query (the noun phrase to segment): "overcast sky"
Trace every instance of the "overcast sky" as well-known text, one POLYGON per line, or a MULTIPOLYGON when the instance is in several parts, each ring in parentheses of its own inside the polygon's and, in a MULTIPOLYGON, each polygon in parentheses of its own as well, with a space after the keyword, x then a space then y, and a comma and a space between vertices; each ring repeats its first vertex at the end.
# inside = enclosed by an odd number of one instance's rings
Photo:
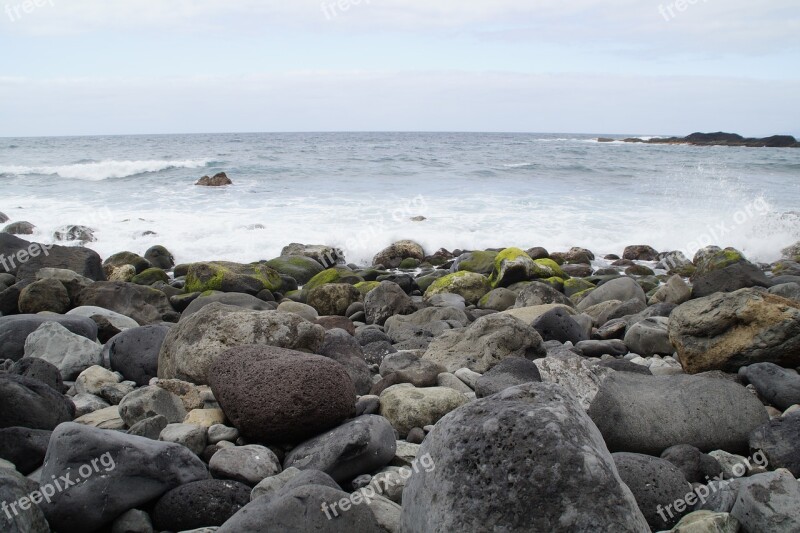
POLYGON ((28 0, 2 0, 0 18, 0 136, 257 131, 498 131, 672 134, 722 130, 760 136, 778 133, 800 134, 800 6, 799 0, 322 0, 28 0))

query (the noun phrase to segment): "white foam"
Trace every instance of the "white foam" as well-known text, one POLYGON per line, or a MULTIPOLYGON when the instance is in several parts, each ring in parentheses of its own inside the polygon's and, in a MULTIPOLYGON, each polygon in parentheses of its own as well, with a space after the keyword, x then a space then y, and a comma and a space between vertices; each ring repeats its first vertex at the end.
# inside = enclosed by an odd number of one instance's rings
POLYGON ((144 173, 156 172, 176 168, 198 168, 206 166, 208 160, 149 160, 129 161, 106 160, 106 161, 49 166, 22 166, 18 165, 6 166, 0 166, 0 174, 31 175, 56 175, 63 178, 91 181, 101 181, 107 179, 122 178, 144 173))

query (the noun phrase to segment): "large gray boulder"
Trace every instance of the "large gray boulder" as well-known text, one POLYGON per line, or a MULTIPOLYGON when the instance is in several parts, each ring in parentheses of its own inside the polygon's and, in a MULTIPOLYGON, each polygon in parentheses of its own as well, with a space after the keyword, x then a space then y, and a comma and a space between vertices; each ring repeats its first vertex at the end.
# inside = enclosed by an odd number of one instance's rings
POLYGON ((407 315, 394 315, 386 320, 384 324, 384 330, 394 344, 416 338, 424 338, 429 339, 446 331, 467 326, 471 322, 463 310, 452 307, 428 307, 407 315))
POLYGON ((772 363, 757 363, 746 367, 742 367, 739 371, 739 375, 743 377, 754 386, 760 396, 771 404, 782 411, 796 404, 800 404, 800 376, 796 371, 786 369, 772 363))
POLYGON ((751 434, 749 442, 750 448, 754 450, 760 450, 766 455, 770 468, 786 468, 796 477, 800 477, 800 415, 795 414, 771 420, 764 425, 758 428, 751 434))
POLYGON ((150 379, 157 377, 159 353, 170 327, 165 325, 155 324, 126 330, 112 337, 106 344, 104 348, 107 352, 111 369, 120 373, 127 380, 133 381, 139 386, 143 386, 149 383, 150 379))
POLYGON ((322 326, 312 324, 295 314, 272 311, 252 311, 219 303, 212 303, 171 329, 165 339, 159 355, 158 378, 175 378, 199 384, 208 384, 208 371, 213 362, 224 352, 231 347, 245 345, 263 345, 315 352, 319 349, 324 339, 325 331, 322 326))
POLYGON ((121 314, 133 319, 141 326, 164 321, 169 322, 177 322, 179 315, 171 306, 165 293, 153 288, 121 281, 103 281, 94 283, 81 291, 78 295, 75 302, 76 306, 90 306, 101 307, 121 314))
POLYGON ((10 269, 2 269, 16 276, 18 280, 35 280, 39 271, 45 268, 53 268, 70 270, 86 278, 97 281, 106 279, 102 269, 100 256, 93 250, 82 247, 47 245, 30 242, 11 235, 0 233, 0 254, 8 258, 14 256, 16 259, 10 269), (19 256, 24 252, 25 261, 19 256))
POLYGON ((668 328, 669 319, 665 317, 650 317, 638 322, 628 329, 624 337, 624 341, 628 349, 633 352, 645 357, 650 357, 654 355, 672 355, 674 352, 674 348, 670 342, 668 328))
POLYGON ((771 283, 764 273, 756 266, 748 262, 738 262, 693 278, 692 289, 692 298, 698 298, 708 296, 718 292, 733 292, 743 288, 758 287, 769 287, 771 283))
POLYGON ((749 288, 730 293, 720 293, 686 302, 673 311, 669 319, 669 338, 678 353, 680 362, 687 373, 696 373, 712 370, 737 371, 739 367, 761 362, 769 362, 788 367, 800 366, 800 303, 767 293, 761 289, 749 288))
POLYGON ((57 322, 45 322, 27 337, 25 344, 25 357, 42 359, 55 366, 66 380, 75 380, 81 372, 94 365, 102 365, 102 346, 96 342, 71 332, 57 322))
POLYGON ((420 468, 413 472, 403 492, 402 531, 502 531, 506 532, 555 531, 587 532, 604 531, 646 533, 649 528, 631 492, 621 479, 599 432, 573 396, 557 385, 544 383, 528 383, 467 404, 443 418, 423 442, 417 457, 429 456, 431 468, 420 468))
POLYGON ((64 423, 53 432, 41 476, 42 480, 61 479, 68 474, 74 482, 80 476, 81 481, 63 491, 57 491, 49 502, 40 504, 52 528, 62 533, 91 533, 110 523, 123 512, 154 500, 169 490, 183 484, 208 478, 208 471, 202 461, 188 449, 178 444, 166 443, 113 431, 100 429, 73 423, 64 423))
POLYGON ((573 302, 561 292, 546 283, 534 281, 527 284, 520 290, 515 301, 514 308, 521 308, 549 304, 562 304, 570 307, 574 307, 573 302))
POLYGON ((748 532, 795 533, 800 530, 800 483, 786 470, 780 469, 776 471, 757 475, 739 480, 735 503, 730 511, 731 515, 739 521, 743 529, 748 532))
POLYGON ((394 430, 386 418, 374 415, 363 415, 344 423, 340 426, 300 444, 287 455, 284 461, 284 468, 294 467, 302 470, 313 469, 328 473, 336 482, 341 484, 360 475, 374 472, 386 465, 394 458, 396 447, 394 430))
POLYGON ((273 310, 274 303, 267 302, 249 294, 230 292, 226 293, 215 291, 210 294, 205 294, 192 301, 181 314, 180 321, 184 321, 201 309, 210 304, 216 302, 241 308, 251 310, 273 310))
POLYGON ((578 311, 582 312, 591 307, 598 304, 609 301, 615 301, 626 302, 634 298, 646 304, 646 296, 644 291, 638 283, 633 278, 627 277, 621 277, 606 282, 594 289, 584 298, 578 303, 576 307, 578 311))
POLYGON ((389 317, 396 315, 404 315, 409 314, 415 311, 416 307, 411 299, 398 284, 390 281, 383 281, 374 289, 367 294, 364 299, 364 306, 366 315, 367 323, 373 324, 383 325, 389 317))
POLYGON ((23 357, 25 344, 27 337, 45 322, 57 322, 71 332, 93 341, 97 340, 98 328, 96 323, 89 318, 59 315, 16 315, 0 317, 0 356, 16 361, 23 357))
POLYGON ((530 359, 547 356, 541 336, 534 328, 511 316, 500 314, 491 314, 478 319, 467 328, 445 332, 433 340, 424 354, 422 358, 441 364, 449 373, 465 367, 479 373, 484 373, 502 360, 508 357, 524 357, 530 359))
POLYGON ((39 380, 13 374, 0 373, 0 422, 0 428, 21 427, 35 429, 51 430, 61 423, 73 420, 75 413, 75 406, 70 400, 39 380))
POLYGON ((768 415, 761 402, 743 386, 728 380, 709 377, 680 375, 658 377, 624 372, 615 372, 603 382, 589 409, 589 414, 602 433, 609 448, 613 452, 624 451, 659 456, 665 449, 678 444, 690 444, 705 452, 720 449, 734 453, 747 452, 750 432, 768 421, 768 415))

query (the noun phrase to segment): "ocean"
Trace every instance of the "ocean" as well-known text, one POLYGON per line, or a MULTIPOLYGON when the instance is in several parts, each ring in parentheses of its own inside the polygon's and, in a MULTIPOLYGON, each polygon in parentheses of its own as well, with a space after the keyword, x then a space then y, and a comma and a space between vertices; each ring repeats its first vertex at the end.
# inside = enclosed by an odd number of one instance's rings
POLYGON ((621 253, 626 245, 649 244, 661 251, 681 250, 690 257, 705 244, 736 247, 752 260, 769 262, 780 257, 780 249, 800 240, 800 149, 705 147, 596 142, 598 135, 441 133, 236 133, 228 134, 154 135, 34 138, 0 138, 0 209, 14 221, 27 220, 38 228, 28 239, 50 244, 57 229, 73 223, 92 227, 97 241, 86 244, 104 257, 124 249, 141 254, 154 243, 166 246, 180 263, 202 260, 254 261, 276 257, 288 243, 327 244, 343 249, 348 262, 369 263, 373 255, 395 240, 415 239, 431 254, 441 247, 467 249, 542 246, 553 252, 580 245, 600 254, 621 253), (199 177, 225 171, 234 184, 223 189, 194 186, 199 177))

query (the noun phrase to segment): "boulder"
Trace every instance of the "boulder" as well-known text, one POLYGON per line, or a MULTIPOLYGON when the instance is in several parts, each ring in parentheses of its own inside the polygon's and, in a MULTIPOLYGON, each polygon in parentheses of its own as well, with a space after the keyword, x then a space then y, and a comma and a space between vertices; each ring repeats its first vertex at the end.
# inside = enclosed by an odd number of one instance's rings
POLYGON ((386 334, 392 342, 398 343, 414 339, 422 339, 429 340, 433 337, 451 329, 461 328, 469 324, 470 320, 462 310, 450 307, 439 308, 435 307, 428 307, 407 315, 395 315, 387 319, 384 325, 384 329, 386 334))
POLYGON ((158 386, 147 386, 136 390, 125 396, 119 406, 119 414, 129 428, 138 422, 154 416, 161 415, 165 417, 168 423, 181 423, 186 416, 186 411, 179 397, 158 386))
POLYGON ((23 357, 25 344, 27 337, 43 324, 47 322, 56 322, 71 332, 93 341, 97 340, 98 325, 89 318, 58 315, 17 315, 15 316, 0 317, 0 353, 4 357, 16 361, 23 357))
POLYGON ((412 474, 403 493, 402 531, 493 531, 516 532, 541 531, 606 531, 643 533, 650 530, 638 507, 632 493, 622 481, 599 432, 573 396, 556 384, 528 383, 470 403, 454 411, 438 422, 421 446, 420 457, 429 457, 431 468, 421 468, 412 474))
POLYGON ((101 264, 100 256, 93 250, 82 247, 33 244, 28 243, 25 248, 30 251, 38 249, 39 253, 35 256, 31 253, 28 260, 19 264, 15 274, 18 280, 35 280, 39 271, 45 268, 53 268, 70 270, 90 280, 101 281, 105 279, 101 264))
POLYGON ((380 365, 379 372, 382 376, 387 377, 395 373, 397 383, 410 383, 418 387, 435 386, 438 382, 438 376, 445 371, 442 366, 434 362, 424 359, 420 359, 414 352, 408 351, 404 351, 391 354, 384 358, 380 365))
POLYGON ((692 290, 692 298, 700 298, 720 292, 730 293, 744 288, 757 287, 769 287, 771 283, 764 273, 755 265, 745 262, 739 262, 710 272, 705 274, 693 277, 692 290))
POLYGON ((800 506, 800 485, 792 474, 785 470, 780 469, 776 471, 757 475, 740 480, 735 502, 730 512, 731 516, 738 520, 744 531, 753 532, 790 533, 800 531, 800 516, 797 511, 800 506))
POLYGON ((163 321, 170 322, 176 322, 179 316, 171 306, 166 296, 163 292, 153 288, 125 282, 95 282, 80 292, 75 303, 79 306, 96 306, 116 312, 131 318, 141 325, 146 325, 163 321))
POLYGON ((201 177, 195 184, 196 186, 217 187, 232 185, 233 183, 227 176, 225 172, 219 172, 212 177, 206 176, 201 177))
POLYGON ((109 277, 113 271, 120 267, 130 266, 134 267, 134 274, 140 273, 153 266, 148 260, 135 253, 127 251, 123 251, 114 254, 105 259, 102 264, 104 270, 109 277))
POLYGON ((281 274, 289 276, 295 279, 299 285, 304 285, 312 278, 324 270, 324 267, 315 259, 301 255, 289 255, 279 257, 266 262, 266 265, 281 274))
POLYGON ((125 330, 115 336, 106 343, 105 350, 107 351, 111 369, 120 373, 124 378, 135 382, 137 386, 145 386, 152 378, 157 377, 159 352, 170 329, 168 326, 157 324, 125 330))
POLYGON ((423 248, 418 244, 410 240, 402 240, 392 244, 374 256, 372 263, 374 265, 382 265, 386 268, 397 268, 404 259, 412 258, 421 261, 424 259, 425 255, 423 248))
POLYGON ((23 358, 15 362, 9 370, 10 373, 39 380, 54 389, 56 392, 61 393, 65 390, 61 373, 56 366, 42 359, 36 358, 27 358, 23 358))
POLYGON ((51 527, 62 533, 93 532, 112 522, 120 514, 157 498, 169 490, 184 484, 208 478, 207 469, 200 459, 186 448, 178 445, 72 423, 64 423, 53 432, 41 476, 42 480, 57 479, 70 473, 74 482, 80 473, 81 482, 63 491, 57 491, 50 501, 40 504, 51 527), (90 475, 85 475, 86 465, 92 470, 90 475))
POLYGON ((573 302, 561 292, 546 283, 540 282, 531 282, 523 287, 519 292, 515 301, 514 308, 520 308, 551 304, 561 304, 570 307, 574 307, 573 302))
POLYGON ((605 379, 593 401, 588 412, 602 433, 611 452, 624 451, 659 456, 665 449, 678 444, 690 444, 703 451, 722 449, 734 453, 746 451, 749 435, 756 428, 767 422, 768 416, 760 401, 745 388, 731 381, 707 377, 682 375, 652 377, 626 372, 616 372, 605 379))
POLYGON ((636 281, 629 277, 620 277, 606 282, 589 292, 588 295, 579 302, 576 307, 578 311, 582 312, 593 306, 604 302, 616 300, 621 302, 625 302, 634 299, 646 304, 646 297, 644 291, 636 281))
POLYGON ((482 275, 465 271, 461 271, 444 276, 436 280, 429 285, 424 295, 427 300, 437 294, 448 293, 457 294, 463 297, 468 304, 475 305, 479 302, 482 297, 492 290, 492 286, 488 278, 482 275))
POLYGON ((230 479, 244 483, 251 487, 256 485, 265 478, 273 476, 281 472, 281 465, 279 459, 272 450, 263 446, 250 444, 250 445, 222 448, 214 454, 209 462, 210 473, 216 478, 230 479))
POLYGON ((384 325, 387 319, 395 315, 406 315, 416 311, 416 307, 411 299, 400 286, 395 283, 388 281, 383 281, 374 290, 370 291, 364 299, 364 307, 366 315, 367 323, 372 324, 384 325))
POLYGON ((680 275, 676 274, 669 278, 666 283, 658 288, 648 300, 648 305, 654 305, 660 303, 670 303, 679 305, 689 300, 692 296, 691 289, 680 275))
POLYGON ((635 260, 644 261, 654 261, 658 260, 658 252, 650 246, 646 245, 633 245, 625 247, 623 254, 623 259, 637 261, 635 260))
POLYGON ((330 246, 322 245, 307 245, 295 243, 291 243, 283 248, 281 252, 281 256, 302 256, 310 258, 314 260, 325 268, 330 268, 339 264, 343 265, 346 261, 342 250, 330 246))
POLYGON ((179 321, 187 319, 201 309, 210 304, 215 302, 237 307, 246 310, 256 310, 260 311, 269 310, 274 310, 274 305, 249 294, 230 292, 226 293, 215 291, 210 291, 201 295, 189 303, 182 313, 179 321))
POLYGON ((171 329, 166 336, 159 355, 158 378, 177 378, 197 384, 209 384, 208 372, 212 364, 229 348, 242 345, 268 345, 297 350, 317 351, 322 344, 325 330, 320 326, 312 324, 295 314, 272 311, 251 311, 219 303, 212 303, 171 329))
POLYGON ((624 342, 628 349, 633 352, 645 357, 650 357, 657 354, 662 355, 673 355, 674 349, 670 341, 668 329, 669 319, 665 317, 651 317, 638 322, 628 329, 625 335, 624 342))
POLYGON ((20 293, 18 305, 21 313, 26 314, 35 314, 43 311, 47 311, 59 314, 66 312, 69 308, 70 304, 70 298, 66 289, 62 283, 54 279, 43 279, 34 282, 22 289, 20 293))
POLYGON ((354 413, 355 391, 353 384, 344 367, 335 361, 324 357, 270 346, 240 346, 226 352, 211 366, 210 383, 215 397, 230 421, 245 437, 260 442, 284 443, 301 441, 336 426, 354 413))
POLYGON ((517 294, 506 288, 500 287, 495 289, 494 289, 485 295, 479 300, 478 305, 479 309, 485 309, 497 311, 504 311, 514 306, 517 299, 517 294))
POLYGON ((284 461, 284 468, 294 467, 303 470, 313 469, 328 473, 337 483, 342 484, 360 475, 375 472, 389 463, 395 455, 396 444, 394 430, 386 418, 374 415, 364 415, 343 423, 338 427, 302 443, 289 452, 284 461))
POLYGON ((31 503, 30 495, 38 489, 38 484, 24 477, 15 470, 0 467, 0 502, 4 503, 3 512, 0 516, 0 526, 4 533, 49 533, 51 530, 39 506, 31 503))
POLYGON ((545 313, 539 317, 533 322, 532 326, 541 336, 544 341, 556 340, 562 343, 571 342, 574 344, 585 340, 589 340, 589 336, 584 328, 576 322, 570 314, 561 308, 555 308, 545 313))
POLYGON ((94 341, 80 335, 73 333, 57 322, 45 322, 27 337, 24 348, 25 358, 40 358, 54 365, 59 371, 65 380, 74 380, 84 370, 94 365, 102 365, 102 347, 94 341))
POLYGON ((688 482, 705 484, 710 479, 718 478, 722 472, 720 464, 715 458, 710 455, 702 453, 700 450, 693 446, 685 444, 681 444, 670 447, 662 452, 661 459, 667 460, 680 470, 688 482))
POLYGON ((541 337, 531 326, 511 316, 500 314, 492 314, 480 318, 466 328, 444 332, 433 340, 424 354, 422 358, 441 364, 449 373, 465 367, 482 374, 507 357, 524 357, 530 359, 547 355, 541 337))
POLYGON ((740 368, 739 375, 743 377, 754 386, 760 397, 767 401, 772 405, 783 411, 796 404, 800 404, 800 376, 796 371, 785 369, 772 363, 757 363, 752 365, 740 368))
POLYGON ((591 364, 576 354, 567 356, 550 356, 533 361, 540 373, 541 381, 558 384, 571 393, 581 404, 584 409, 588 410, 604 380, 616 372, 608 368, 591 364))
POLYGON ((321 315, 333 315, 344 316, 349 306, 356 302, 361 301, 362 297, 360 292, 352 285, 345 283, 328 283, 312 289, 307 293, 306 303, 315 309, 321 315))
POLYGON ((542 380, 538 367, 535 363, 526 359, 519 357, 510 357, 503 360, 476 380, 475 391, 477 398, 482 398, 490 396, 508 388, 530 382, 541 382, 542 380))
POLYGON ((652 531, 661 531, 672 527, 677 524, 683 513, 675 511, 674 515, 668 514, 664 508, 674 505, 675 501, 683 500, 687 494, 692 492, 692 487, 678 468, 668 461, 646 455, 624 452, 612 454, 621 479, 629 488, 636 499, 638 507, 646 519, 652 531))
POLYGON ((52 432, 48 430, 33 429, 22 427, 5 427, 0 430, 0 458, 9 461, 14 464, 17 470, 24 475, 30 474, 42 465, 47 449, 50 437, 52 432))
POLYGON ((354 505, 349 494, 330 487, 319 485, 303 485, 279 494, 274 498, 257 498, 249 503, 218 529, 216 533, 262 533, 267 523, 272 530, 288 533, 305 533, 309 531, 315 531, 335 533, 377 533, 381 531, 371 510, 365 505, 354 505))
POLYGON ((453 263, 450 269, 451 272, 467 271, 480 274, 487 276, 491 275, 494 270, 494 262, 499 252, 478 250, 477 251, 465 252, 458 256, 453 263))
POLYGON ((771 362, 783 366, 800 366, 800 304, 753 288, 729 293, 720 293, 686 302, 673 311, 669 319, 669 339, 677 350, 680 362, 686 372, 695 373, 711 370, 737 371, 739 367, 761 362, 771 362))
POLYGON ((185 288, 186 292, 203 292, 211 290, 226 292, 244 293, 254 295, 265 289, 273 292, 282 288, 283 282, 278 272, 263 264, 243 264, 221 261, 214 262, 202 262, 190 264, 188 269, 185 288))
POLYGON ((450 388, 440 387, 417 388, 409 384, 398 384, 387 388, 380 395, 380 415, 388 419, 394 429, 398 431, 401 438, 405 437, 411 429, 434 424, 446 414, 467 402, 466 396, 450 388))
POLYGON ((360 395, 367 394, 372 386, 371 372, 365 360, 364 355, 358 341, 344 330, 339 328, 326 331, 322 345, 317 351, 318 354, 338 362, 345 368, 354 385, 356 393, 360 395))
POLYGON ((250 487, 242 483, 229 480, 206 479, 184 484, 169 491, 160 498, 153 509, 154 526, 159 530, 186 531, 206 527, 220 526, 250 501, 250 487))
POLYGON ((800 476, 800 424, 800 415, 790 415, 780 418, 772 419, 764 425, 756 428, 750 436, 749 445, 752 450, 761 450, 766 456, 771 469, 784 468, 790 471, 796 479, 800 476))

